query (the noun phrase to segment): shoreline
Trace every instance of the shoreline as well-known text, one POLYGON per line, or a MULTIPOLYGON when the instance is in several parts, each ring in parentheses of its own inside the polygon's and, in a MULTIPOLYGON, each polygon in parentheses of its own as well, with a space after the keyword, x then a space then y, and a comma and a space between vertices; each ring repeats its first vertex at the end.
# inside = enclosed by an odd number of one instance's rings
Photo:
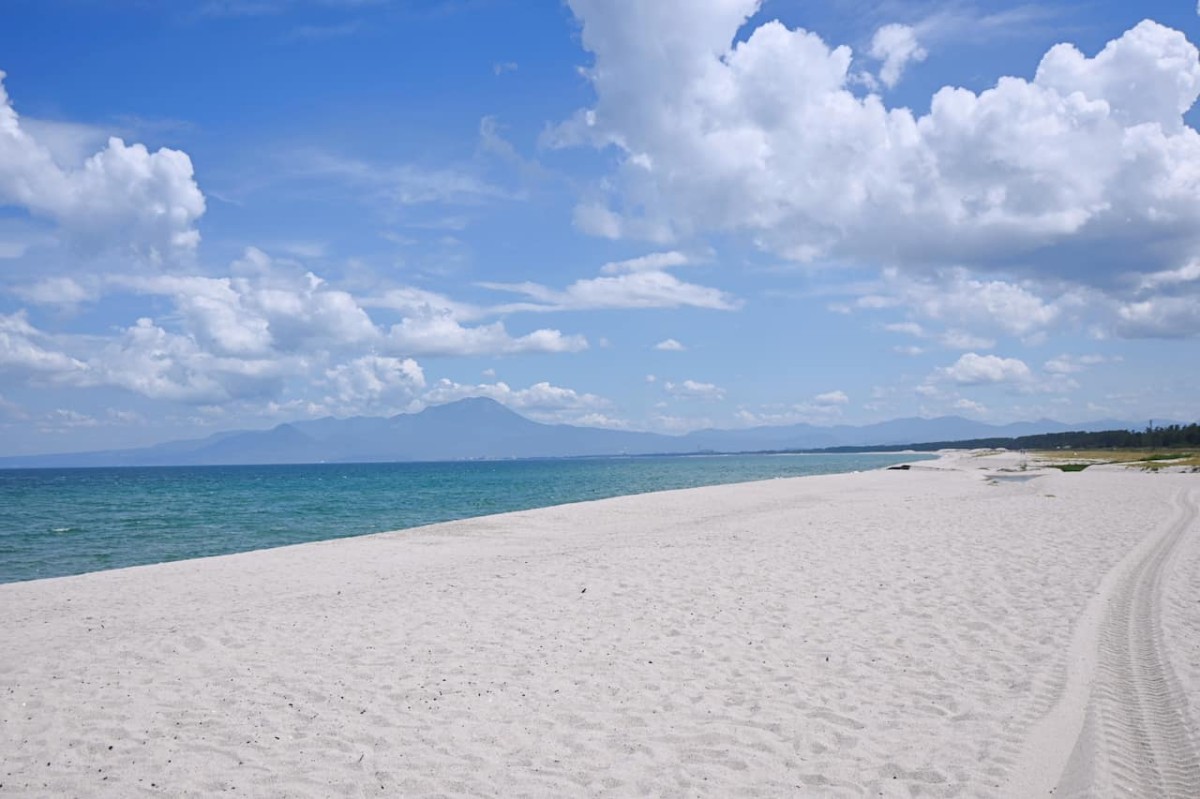
POLYGON ((818 473, 843 473, 892 465, 904 456, 889 454, 774 459, 756 456, 552 461, 534 460, 485 463, 211 467, 149 468, 112 478, 118 470, 84 470, 83 476, 36 478, 0 473, 0 497, 15 497, 0 534, 0 549, 7 550, 7 559, 0 563, 0 584, 44 579, 405 530, 446 522, 618 496, 818 473), (157 502, 146 504, 151 491, 157 502))
POLYGON ((1188 475, 1041 471, 1024 482, 989 482, 986 475, 1016 456, 952 453, 914 468, 777 479, 616 497, 281 548, 0 585, 1 751, 6 752, 0 795, 199 796, 227 790, 254 795, 859 795, 1018 796, 1015 779, 1032 769, 1063 796, 1143 788, 1124 779, 1158 780, 1159 796, 1190 790, 1200 712, 1200 666, 1190 657, 1200 637, 1193 607, 1200 577, 1199 481, 1188 475), (1113 765, 1128 755, 1122 731, 1090 720, 1125 712, 1092 688, 1136 698, 1141 677, 1160 674, 1178 729, 1145 697, 1151 763, 1131 776, 1113 765), (1114 670, 1112 607, 1121 607, 1156 636, 1138 643, 1150 653, 1134 670, 1114 670), (1069 764, 1030 744, 1039 728, 1068 743, 1069 764), (1071 682, 1080 656, 1093 658, 1098 679, 1071 682), (1160 777, 1175 766, 1177 782, 1160 777))

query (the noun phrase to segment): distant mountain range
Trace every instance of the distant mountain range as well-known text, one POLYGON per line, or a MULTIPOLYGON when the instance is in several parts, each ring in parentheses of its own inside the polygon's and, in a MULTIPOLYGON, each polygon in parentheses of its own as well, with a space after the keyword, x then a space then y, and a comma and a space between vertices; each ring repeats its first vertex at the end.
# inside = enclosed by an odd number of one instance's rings
POLYGON ((1067 425, 1047 419, 997 426, 954 416, 898 419, 870 425, 821 427, 803 424, 730 430, 708 429, 677 436, 534 422, 487 398, 472 398, 391 417, 331 418, 278 425, 270 430, 222 432, 202 439, 177 441, 136 449, 0 458, 0 468, 270 464, 333 462, 439 461, 452 460, 732 452, 858 446, 884 446, 1026 435, 1082 430, 1130 429, 1135 426, 1123 421, 1101 420, 1081 425, 1067 425))

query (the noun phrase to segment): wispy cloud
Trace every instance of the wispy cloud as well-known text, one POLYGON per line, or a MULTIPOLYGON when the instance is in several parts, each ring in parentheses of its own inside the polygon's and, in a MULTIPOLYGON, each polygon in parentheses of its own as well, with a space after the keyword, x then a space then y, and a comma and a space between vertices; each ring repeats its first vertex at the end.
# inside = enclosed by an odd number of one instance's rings
POLYGON ((719 310, 734 310, 741 306, 740 301, 721 290, 682 281, 666 272, 651 271, 578 280, 561 290, 553 289, 538 283, 528 282, 514 284, 496 283, 480 283, 482 287, 525 295, 531 301, 502 306, 500 310, 515 311, 548 311, 631 308, 670 308, 686 306, 719 310))
POLYGON ((479 284, 485 288, 524 295, 530 301, 498 306, 497 311, 550 311, 629 308, 666 308, 691 307, 718 310, 737 310, 743 305, 741 300, 720 289, 683 281, 665 270, 692 263, 691 257, 677 251, 651 253, 643 256, 603 264, 600 277, 579 279, 562 289, 554 289, 536 282, 509 283, 487 282, 479 284))
MULTIPOLYGON (((320 187, 351 189, 360 201, 383 210, 426 205, 455 207, 478 206, 494 201, 522 199, 522 195, 489 181, 472 164, 431 167, 410 163, 374 162, 313 148, 306 148, 292 151, 281 157, 282 172, 274 178, 266 178, 267 182, 282 180, 310 183, 320 187)), ((461 229, 461 224, 452 229, 461 229)))
POLYGON ((719 400, 724 398, 725 390, 720 386, 710 383, 687 379, 677 383, 669 381, 664 383, 664 390, 669 394, 677 398, 711 400, 719 400))
POLYGON ((292 29, 285 38, 291 41, 320 41, 346 37, 358 33, 363 27, 360 20, 352 20, 343 23, 327 25, 302 25, 292 29))

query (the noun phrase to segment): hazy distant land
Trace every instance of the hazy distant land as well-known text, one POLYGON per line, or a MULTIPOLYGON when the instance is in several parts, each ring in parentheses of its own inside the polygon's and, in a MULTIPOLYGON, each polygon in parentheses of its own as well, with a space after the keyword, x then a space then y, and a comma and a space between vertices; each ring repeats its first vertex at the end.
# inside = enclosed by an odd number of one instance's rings
POLYGON ((2 457, 0 468, 100 466, 215 465, 344 462, 388 462, 726 452, 808 450, 841 447, 893 447, 921 443, 1003 438, 1078 430, 1131 429, 1137 424, 1112 419, 1069 425, 1047 419, 996 426, 955 416, 898 419, 869 425, 820 427, 808 424, 701 430, 678 436, 557 424, 544 424, 523 417, 489 398, 473 398, 427 408, 419 413, 382 417, 327 418, 279 425, 268 430, 223 432, 202 439, 175 441, 144 448, 95 452, 2 457))

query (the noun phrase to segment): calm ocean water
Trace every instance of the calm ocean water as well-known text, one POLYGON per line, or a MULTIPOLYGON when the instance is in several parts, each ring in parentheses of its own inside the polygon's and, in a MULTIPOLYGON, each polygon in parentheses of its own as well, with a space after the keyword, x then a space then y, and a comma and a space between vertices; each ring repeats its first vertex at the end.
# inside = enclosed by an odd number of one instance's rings
POLYGON ((644 492, 781 477, 867 470, 926 457, 915 455, 805 455, 707 456, 449 463, 0 470, 0 582, 11 582, 243 551, 392 530, 469 517, 644 492))

